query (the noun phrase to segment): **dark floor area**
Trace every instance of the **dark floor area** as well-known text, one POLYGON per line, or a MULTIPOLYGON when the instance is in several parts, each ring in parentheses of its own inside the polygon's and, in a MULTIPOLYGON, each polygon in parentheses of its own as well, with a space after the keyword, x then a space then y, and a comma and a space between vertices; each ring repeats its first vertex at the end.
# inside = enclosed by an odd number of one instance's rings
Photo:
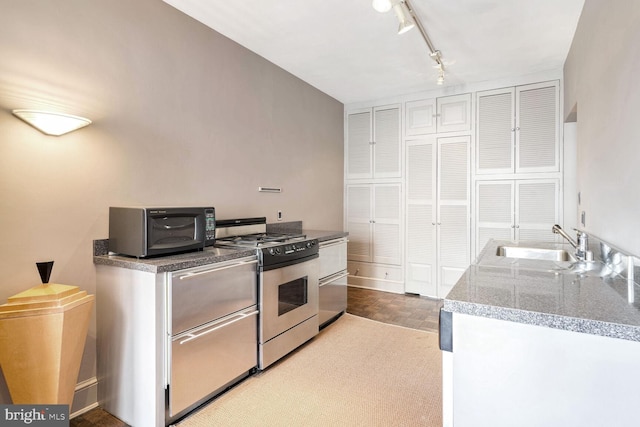
MULTIPOLYGON (((442 304, 441 300, 407 294, 397 294, 367 289, 357 288, 348 286, 348 303, 347 312, 351 314, 382 322, 410 328, 434 332, 438 332, 438 317, 440 308, 442 304)), ((127 425, 100 408, 96 408, 71 420, 70 427, 88 427, 92 426, 103 427, 127 427, 127 425)))

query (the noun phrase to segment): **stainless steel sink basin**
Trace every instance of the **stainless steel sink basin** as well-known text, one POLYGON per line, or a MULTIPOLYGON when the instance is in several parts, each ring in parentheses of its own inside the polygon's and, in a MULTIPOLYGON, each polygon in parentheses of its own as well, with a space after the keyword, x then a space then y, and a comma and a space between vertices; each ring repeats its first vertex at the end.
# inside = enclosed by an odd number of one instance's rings
POLYGON ((563 249, 552 249, 516 246, 498 246, 496 255, 511 258, 552 261, 556 261, 560 262, 567 261, 575 262, 576 260, 572 254, 563 249))

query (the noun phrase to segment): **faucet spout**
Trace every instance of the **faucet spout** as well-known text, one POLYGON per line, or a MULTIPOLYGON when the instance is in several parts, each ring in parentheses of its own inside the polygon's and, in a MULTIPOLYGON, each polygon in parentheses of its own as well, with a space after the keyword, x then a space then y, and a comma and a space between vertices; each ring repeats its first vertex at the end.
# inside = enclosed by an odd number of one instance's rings
POLYGON ((559 234, 564 238, 572 245, 574 249, 578 249, 578 243, 573 239, 557 224, 555 224, 552 228, 552 232, 555 234, 559 234))

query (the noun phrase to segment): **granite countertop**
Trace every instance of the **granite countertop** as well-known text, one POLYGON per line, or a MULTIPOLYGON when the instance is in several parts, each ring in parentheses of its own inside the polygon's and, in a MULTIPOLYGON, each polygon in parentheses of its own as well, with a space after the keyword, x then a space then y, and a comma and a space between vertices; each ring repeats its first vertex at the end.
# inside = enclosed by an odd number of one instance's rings
POLYGON ((319 230, 303 230, 303 234, 304 234, 310 239, 316 239, 320 242, 343 238, 348 236, 348 232, 339 231, 319 230))
MULTIPOLYGON (((569 269, 571 262, 542 261, 508 258, 496 255, 498 245, 518 246, 518 242, 492 241, 487 244, 476 264, 469 267, 444 300, 443 309, 447 311, 591 334, 640 342, 640 287, 634 282, 617 274, 608 273, 604 264, 598 261, 593 270, 577 274, 569 269)), ((536 247, 547 248, 565 248, 571 253, 573 249, 561 244, 541 243, 536 247)), ((532 247, 536 245, 526 241, 522 246, 532 247)))
MULTIPOLYGON (((174 271, 248 257, 256 257, 255 248, 241 249, 222 247, 210 247, 203 251, 191 252, 181 254, 148 258, 148 259, 108 254, 108 240, 94 240, 94 264, 112 266, 143 271, 153 273, 161 273, 174 271)), ((315 238, 320 242, 331 240, 347 236, 348 233, 340 231, 310 230, 302 230, 311 239, 315 238)))
POLYGON ((237 249, 210 247, 203 251, 191 252, 180 254, 140 259, 132 257, 109 254, 101 255, 94 255, 94 264, 112 266, 154 273, 160 273, 169 272, 242 258, 251 257, 256 257, 256 253, 254 249, 237 249))

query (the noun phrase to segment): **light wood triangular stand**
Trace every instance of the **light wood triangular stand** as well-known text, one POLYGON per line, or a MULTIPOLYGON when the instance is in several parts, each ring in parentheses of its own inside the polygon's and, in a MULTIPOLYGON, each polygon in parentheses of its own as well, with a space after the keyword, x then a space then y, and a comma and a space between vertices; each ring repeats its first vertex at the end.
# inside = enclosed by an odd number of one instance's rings
POLYGON ((14 404, 66 404, 71 406, 73 398, 92 310, 95 297, 75 286, 56 284, 43 284, 8 298, 8 303, 0 306, 0 363, 12 400, 14 404))

